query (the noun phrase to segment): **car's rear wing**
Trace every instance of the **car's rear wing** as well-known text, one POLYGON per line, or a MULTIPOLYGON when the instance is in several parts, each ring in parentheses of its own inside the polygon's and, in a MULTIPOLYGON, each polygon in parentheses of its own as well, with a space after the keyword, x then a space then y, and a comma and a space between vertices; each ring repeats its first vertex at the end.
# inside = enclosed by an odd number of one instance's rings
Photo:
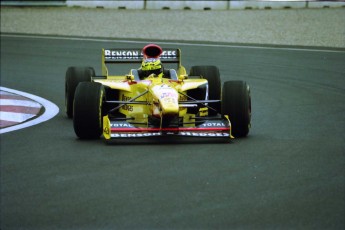
MULTIPOLYGON (((143 56, 142 49, 102 49, 102 59, 104 63, 141 63, 143 58, 143 56)), ((162 53, 159 57, 163 63, 179 63, 180 61, 180 56, 181 52, 180 49, 164 49, 162 53)))
MULTIPOLYGON (((112 48, 110 49, 102 49, 102 75, 104 76, 108 76, 108 71, 107 64, 122 64, 141 63, 142 61, 144 56, 141 48, 125 49, 112 48)), ((168 49, 163 49, 163 50, 160 56, 159 56, 163 64, 168 63, 177 64, 178 66, 178 70, 181 66, 181 51, 182 50, 178 49, 166 48, 168 49)))

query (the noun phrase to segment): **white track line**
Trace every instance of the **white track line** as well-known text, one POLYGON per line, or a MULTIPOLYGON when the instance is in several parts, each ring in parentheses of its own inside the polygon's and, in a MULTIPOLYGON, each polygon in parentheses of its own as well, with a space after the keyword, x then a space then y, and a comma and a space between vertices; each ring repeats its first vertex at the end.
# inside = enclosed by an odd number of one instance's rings
POLYGON ((4 128, 0 130, 0 134, 1 134, 21 129, 29 127, 46 121, 52 118, 59 113, 59 109, 56 105, 49 101, 43 98, 27 93, 16 90, 3 87, 0 87, 0 90, 20 95, 24 97, 26 97, 37 102, 42 105, 45 109, 44 113, 35 119, 16 125, 6 128, 4 128))
MULTIPOLYGON (((180 42, 171 42, 157 41, 156 44, 173 45, 187 46, 208 47, 234 48, 251 49, 276 50, 298 51, 317 52, 323 52, 344 53, 345 50, 336 50, 324 48, 325 49, 312 48, 314 47, 306 48, 279 47, 269 46, 263 46, 255 45, 257 46, 247 45, 242 45, 220 44, 194 43, 180 42)), ((152 43, 155 39, 150 40, 152 41, 147 41, 139 40, 141 41, 119 39, 113 38, 115 39, 99 38, 84 38, 78 37, 56 36, 52 36, 48 35, 44 36, 38 35, 28 35, 6 34, 1 34, 2 37, 25 38, 45 39, 60 40, 82 41, 103 42, 113 42, 122 43, 141 44, 145 44, 152 43)), ((334 48, 337 49, 339 48, 334 48)))

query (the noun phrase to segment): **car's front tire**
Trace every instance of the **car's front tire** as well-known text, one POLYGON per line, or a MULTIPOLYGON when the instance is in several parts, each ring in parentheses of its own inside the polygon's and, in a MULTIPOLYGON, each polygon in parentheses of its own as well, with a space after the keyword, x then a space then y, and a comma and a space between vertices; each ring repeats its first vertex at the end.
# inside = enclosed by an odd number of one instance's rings
POLYGON ((65 107, 66 113, 69 118, 73 118, 73 102, 76 88, 80 82, 90 82, 91 78, 95 76, 95 70, 91 67, 69 67, 66 72, 65 79, 65 107))
POLYGON ((102 112, 103 100, 105 96, 105 90, 102 84, 98 83, 90 82, 81 82, 77 87, 75 92, 74 105, 74 110, 73 118, 74 130, 77 136, 82 139, 96 139, 100 137, 102 133, 102 112))
MULTIPOLYGON (((208 81, 208 99, 211 100, 220 100, 221 96, 221 84, 220 73, 218 67, 214 66, 192 66, 190 70, 190 76, 200 76, 208 81)), ((220 112, 220 103, 219 102, 215 103, 210 103, 209 106, 215 110, 209 109, 208 111, 210 116, 214 115, 218 115, 216 114, 220 112)))
POLYGON ((250 89, 246 82, 242 81, 228 81, 224 83, 222 92, 221 111, 222 115, 228 115, 232 126, 232 135, 235 137, 244 137, 248 135, 250 126, 251 118, 251 100, 250 89))

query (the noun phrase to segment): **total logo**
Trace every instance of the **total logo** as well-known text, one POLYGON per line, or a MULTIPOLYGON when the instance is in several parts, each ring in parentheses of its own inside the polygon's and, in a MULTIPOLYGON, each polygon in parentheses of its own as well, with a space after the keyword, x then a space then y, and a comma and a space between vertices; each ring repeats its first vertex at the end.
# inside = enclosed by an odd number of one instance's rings
POLYGON ((208 122, 206 123, 202 124, 198 127, 228 127, 228 125, 222 122, 208 122))
POLYGON ((119 128, 123 127, 134 128, 134 126, 128 123, 111 123, 110 127, 113 128, 119 128))

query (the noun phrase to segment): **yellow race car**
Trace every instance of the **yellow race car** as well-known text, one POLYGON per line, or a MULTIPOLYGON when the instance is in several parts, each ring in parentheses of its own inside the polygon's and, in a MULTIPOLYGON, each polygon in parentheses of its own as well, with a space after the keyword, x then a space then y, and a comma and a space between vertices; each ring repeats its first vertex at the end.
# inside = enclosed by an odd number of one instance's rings
POLYGON ((74 129, 77 136, 82 139, 94 139, 102 136, 106 139, 169 136, 223 138, 227 139, 247 136, 250 127, 251 115, 251 99, 249 86, 243 81, 226 81, 222 87, 218 68, 214 66, 193 66, 188 75, 181 63, 181 49, 162 49, 159 45, 150 44, 141 49, 102 49, 102 76, 96 76, 93 67, 69 67, 66 72, 65 85, 65 101, 67 117, 73 118, 74 129), (130 69, 129 74, 119 75, 109 74, 109 67, 115 64, 127 64, 129 63, 141 63, 141 68, 130 69), (177 64, 177 68, 168 68, 165 66, 177 64))

